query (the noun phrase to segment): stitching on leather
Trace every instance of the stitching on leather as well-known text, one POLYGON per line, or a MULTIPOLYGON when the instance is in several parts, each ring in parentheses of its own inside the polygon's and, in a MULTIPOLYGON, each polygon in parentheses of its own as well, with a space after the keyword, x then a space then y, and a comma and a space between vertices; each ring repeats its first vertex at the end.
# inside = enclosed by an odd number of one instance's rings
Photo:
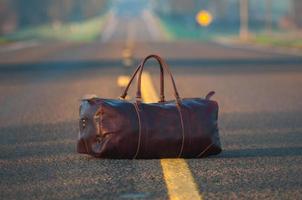
POLYGON ((184 144, 185 137, 184 124, 182 115, 181 111, 181 107, 179 106, 176 107, 179 109, 177 109, 179 113, 180 117, 181 124, 182 128, 182 143, 181 147, 180 152, 178 155, 178 157, 182 157, 181 156, 183 152, 184 144))
POLYGON ((137 114, 139 126, 139 130, 138 143, 136 152, 133 158, 134 159, 136 158, 139 152, 140 147, 141 143, 141 119, 139 114, 139 110, 137 104, 135 103, 131 103, 133 104, 137 114))
POLYGON ((95 113, 93 118, 94 124, 97 130, 97 134, 98 136, 102 136, 101 130, 103 129, 103 113, 104 113, 103 109, 103 105, 100 105, 100 106, 95 113), (98 122, 96 122, 96 118, 99 118, 98 122))
POLYGON ((213 147, 213 143, 212 143, 208 146, 207 146, 205 150, 204 150, 196 156, 197 158, 202 156, 212 145, 213 147))
POLYGON ((97 135, 96 133, 97 136, 101 135, 101 130, 100 126, 99 122, 100 124, 100 119, 101 119, 99 114, 101 113, 98 114, 95 114, 93 118, 93 122, 96 128, 97 135))

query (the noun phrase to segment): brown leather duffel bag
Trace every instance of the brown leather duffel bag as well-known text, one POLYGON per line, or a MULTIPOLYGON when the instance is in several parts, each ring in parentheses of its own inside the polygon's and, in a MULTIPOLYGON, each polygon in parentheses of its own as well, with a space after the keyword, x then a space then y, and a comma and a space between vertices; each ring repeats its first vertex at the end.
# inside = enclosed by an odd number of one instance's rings
POLYGON ((130 159, 173 158, 179 157, 188 158, 198 158, 221 153, 221 148, 217 123, 218 117, 218 103, 209 99, 215 92, 210 92, 205 99, 199 98, 180 98, 172 75, 166 63, 159 56, 151 55, 144 59, 135 71, 129 83, 120 99, 104 99, 95 97, 83 99, 80 106, 80 131, 77 146, 78 153, 89 154, 96 157, 103 158, 130 159), (141 102, 141 78, 145 63, 149 58, 154 58, 159 62, 161 71, 161 77, 160 102, 148 104, 141 102), (164 96, 164 71, 169 73, 172 83, 175 97, 175 101, 165 101, 164 96), (129 87, 138 72, 137 96, 136 101, 132 102, 125 100, 129 87))

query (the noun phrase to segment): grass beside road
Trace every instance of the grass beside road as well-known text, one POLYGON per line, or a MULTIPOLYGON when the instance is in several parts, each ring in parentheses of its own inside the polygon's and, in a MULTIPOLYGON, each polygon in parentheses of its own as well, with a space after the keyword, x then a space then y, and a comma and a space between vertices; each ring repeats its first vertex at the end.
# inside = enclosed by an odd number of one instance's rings
POLYGON ((9 43, 9 41, 7 39, 3 38, 0 37, 0 45, 9 43))
POLYGON ((278 47, 297 48, 298 48, 302 49, 302 37, 286 35, 271 35, 259 34, 261 35, 256 35, 251 37, 248 42, 256 43, 257 44, 273 46, 278 47))
POLYGON ((100 37, 103 26, 106 20, 107 15, 104 15, 80 22, 74 22, 62 24, 59 23, 47 24, 35 27, 31 27, 22 29, 12 34, 7 35, 1 38, 0 39, 0 44, 2 40, 3 41, 9 41, 32 40, 48 40, 71 41, 82 41, 86 42, 92 41, 100 37))
POLYGON ((275 48, 293 49, 298 50, 302 50, 302 37, 298 35, 294 34, 286 33, 278 33, 268 34, 261 33, 257 34, 252 34, 246 39, 240 39, 238 35, 217 37, 215 40, 224 43, 232 44, 247 45, 256 45, 264 47, 275 48))
POLYGON ((213 40, 221 40, 225 41, 229 43, 242 44, 256 44, 264 46, 277 47, 291 48, 302 49, 302 36, 300 35, 289 33, 277 33, 269 34, 259 33, 251 35, 249 39, 245 40, 241 40, 238 36, 238 30, 234 29, 217 29, 217 27, 201 27, 196 24, 195 26, 191 24, 190 26, 183 21, 180 21, 172 18, 166 17, 159 17, 158 23, 166 38, 171 41, 176 40, 182 39, 187 40, 196 40, 200 41, 213 40))
POLYGON ((206 28, 192 26, 189 26, 183 23, 179 22, 175 20, 162 17, 159 21, 160 27, 164 32, 166 37, 169 40, 187 39, 194 40, 206 40, 210 38, 211 37, 206 28))

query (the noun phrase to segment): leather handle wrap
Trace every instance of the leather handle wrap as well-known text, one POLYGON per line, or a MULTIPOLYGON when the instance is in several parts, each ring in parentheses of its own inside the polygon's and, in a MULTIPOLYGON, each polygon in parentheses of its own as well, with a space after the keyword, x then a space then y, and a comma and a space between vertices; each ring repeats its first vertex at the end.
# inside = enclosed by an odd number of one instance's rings
MULTIPOLYGON (((164 70, 163 65, 160 59, 157 59, 158 62, 160 66, 160 102, 164 102, 165 101, 164 90, 164 70)), ((141 69, 143 62, 142 62, 136 69, 131 77, 131 78, 121 97, 123 100, 127 95, 127 93, 131 84, 135 77, 138 71, 141 69)))

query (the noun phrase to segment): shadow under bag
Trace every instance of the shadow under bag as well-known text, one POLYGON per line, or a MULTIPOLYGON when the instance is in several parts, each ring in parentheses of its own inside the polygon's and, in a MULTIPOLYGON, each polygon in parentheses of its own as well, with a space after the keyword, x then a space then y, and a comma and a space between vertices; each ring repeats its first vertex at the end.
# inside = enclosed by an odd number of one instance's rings
POLYGON ((80 106, 80 126, 79 137, 77 143, 77 152, 90 155, 101 158, 132 159, 179 158, 199 158, 220 153, 221 147, 217 122, 218 118, 218 103, 209 99, 215 92, 210 92, 204 99, 200 98, 180 98, 173 77, 169 68, 165 62, 158 55, 148 55, 142 62, 135 71, 124 92, 119 99, 105 99, 94 97, 83 99, 80 106), (148 104, 141 102, 141 78, 145 63, 149 58, 155 58, 158 62, 160 66, 160 102, 148 104), (171 101, 165 101, 164 94, 164 72, 168 73, 170 77, 174 91, 175 100, 171 101), (126 100, 127 92, 134 78, 138 74, 136 101, 132 102, 126 100))

